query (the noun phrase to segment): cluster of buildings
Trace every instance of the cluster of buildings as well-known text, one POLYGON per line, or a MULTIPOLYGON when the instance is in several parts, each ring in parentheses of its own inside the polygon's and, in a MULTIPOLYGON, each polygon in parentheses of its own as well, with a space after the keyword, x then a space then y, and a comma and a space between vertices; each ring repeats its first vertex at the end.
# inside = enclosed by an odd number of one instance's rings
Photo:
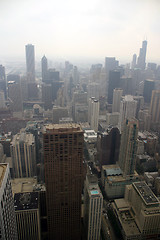
POLYGON ((35 57, 34 46, 30 44, 26 45, 26 73, 6 73, 4 66, 0 65, 0 239, 24 239, 87 240, 113 239, 116 235, 118 230, 119 234, 118 238, 127 240, 138 239, 160 239, 160 145, 159 141, 160 131, 160 66, 154 63, 146 64, 147 40, 142 43, 138 59, 135 53, 131 64, 122 65, 113 57, 106 57, 104 65, 100 64, 93 64, 90 69, 80 69, 66 61, 64 67, 50 68, 46 55, 41 58, 41 78, 35 70, 35 57))

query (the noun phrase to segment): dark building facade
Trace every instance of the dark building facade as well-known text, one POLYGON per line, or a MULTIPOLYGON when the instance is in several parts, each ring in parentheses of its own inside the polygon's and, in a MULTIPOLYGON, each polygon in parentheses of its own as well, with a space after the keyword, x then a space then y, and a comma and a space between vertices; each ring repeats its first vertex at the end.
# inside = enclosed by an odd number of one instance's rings
POLYGON ((103 133, 99 133, 98 138, 98 154, 101 167, 102 165, 106 165, 115 164, 118 160, 120 144, 120 138, 121 136, 118 128, 114 127, 116 128, 109 129, 105 132, 103 133))
POLYGON ((150 103, 151 101, 152 91, 154 90, 155 86, 155 82, 152 80, 147 79, 147 80, 144 81, 144 88, 143 95, 145 103, 150 103))
POLYGON ((109 78, 108 93, 108 103, 111 104, 112 104, 113 98, 113 91, 115 88, 119 88, 120 86, 120 72, 115 70, 114 71, 110 71, 109 74, 109 78))
POLYGON ((81 193, 82 189, 83 169, 83 132, 78 124, 53 124, 45 127, 43 136, 44 148, 44 164, 45 172, 46 194, 47 211, 48 231, 49 239, 52 240, 67 240, 65 239, 74 240, 81 240, 81 193))

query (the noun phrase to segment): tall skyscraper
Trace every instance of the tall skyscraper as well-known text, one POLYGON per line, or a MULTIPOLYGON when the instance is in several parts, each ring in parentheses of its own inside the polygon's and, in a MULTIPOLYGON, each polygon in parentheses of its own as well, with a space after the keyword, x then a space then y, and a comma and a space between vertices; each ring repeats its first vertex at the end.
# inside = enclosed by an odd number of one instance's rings
POLYGON ((160 123, 160 90, 153 90, 152 93, 150 108, 151 120, 151 122, 155 124, 156 122, 157 124, 160 123))
POLYGON ((42 74, 42 82, 47 82, 48 74, 48 62, 46 57, 44 56, 46 55, 44 55, 41 60, 41 64, 42 74))
POLYGON ((140 48, 139 56, 137 62, 137 67, 143 70, 145 69, 146 65, 146 56, 147 46, 147 42, 145 39, 142 43, 142 48, 140 48))
POLYGON ((120 112, 120 105, 121 99, 123 92, 123 90, 119 88, 115 88, 113 91, 113 99, 112 112, 120 112))
POLYGON ((0 239, 5 240, 16 240, 18 239, 17 232, 15 215, 14 206, 14 201, 13 201, 11 185, 10 180, 9 166, 8 164, 0 163, 0 207, 0 239))
POLYGON ((96 240, 100 240, 101 222, 102 213, 103 203, 103 197, 98 185, 98 181, 96 177, 96 176, 88 174, 86 178, 85 186, 84 191, 84 225, 86 232, 86 239, 89 240, 93 239, 96 240))
POLYGON ((124 124, 123 130, 121 138, 120 150, 119 161, 119 165, 122 171, 124 176, 133 175, 135 170, 136 157, 137 149, 137 145, 138 127, 138 120, 134 119, 130 119, 130 120, 127 119, 124 124))
POLYGON ((13 165, 14 173, 14 177, 18 178, 27 177, 32 177, 36 175, 36 162, 35 143, 35 138, 33 135, 33 134, 22 132, 20 133, 15 135, 13 138, 11 145, 11 154, 13 165))
POLYGON ((120 106, 120 122, 119 126, 121 130, 123 130, 123 126, 126 119, 135 118, 136 116, 137 105, 137 101, 132 98, 134 97, 130 95, 126 95, 122 100, 120 106))
POLYGON ((108 103, 111 104, 112 104, 113 98, 113 90, 116 88, 120 87, 120 72, 116 70, 112 71, 110 71, 109 74, 109 78, 108 93, 108 103))
POLYGON ((34 82, 35 80, 35 58, 34 45, 30 44, 29 44, 25 46, 26 56, 26 66, 27 78, 28 82, 34 82))
POLYGON ((133 70, 136 66, 137 55, 135 54, 134 53, 132 61, 131 67, 133 70))
POLYGON ((92 97, 92 98, 89 99, 88 110, 88 121, 91 127, 91 129, 92 129, 97 132, 98 131, 98 127, 99 111, 99 101, 92 97))
POLYGON ((46 194, 47 209, 48 231, 50 240, 67 240, 65 239, 74 240, 81 240, 81 197, 83 174, 83 132, 78 124, 54 124, 45 126, 43 137, 44 147, 44 162, 45 172, 46 194))

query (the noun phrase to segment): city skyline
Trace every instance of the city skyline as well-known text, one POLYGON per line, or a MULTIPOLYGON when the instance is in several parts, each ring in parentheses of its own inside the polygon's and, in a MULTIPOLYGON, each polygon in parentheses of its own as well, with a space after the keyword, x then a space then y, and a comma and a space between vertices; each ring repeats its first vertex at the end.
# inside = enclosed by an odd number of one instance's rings
POLYGON ((1 53, 0 60, 14 59, 24 59, 24 45, 31 43, 36 47, 35 52, 36 58, 40 59, 45 54, 48 58, 77 59, 87 58, 98 59, 102 59, 106 56, 110 57, 114 56, 122 62, 131 62, 132 57, 135 52, 138 56, 141 42, 147 38, 148 43, 147 56, 146 62, 158 62, 158 47, 160 34, 159 29, 159 16, 158 11, 160 4, 158 0, 148 1, 128 1, 124 0, 120 1, 115 0, 111 1, 98 0, 84 2, 84 1, 76 3, 72 0, 66 2, 62 0, 57 3, 48 0, 44 2, 35 0, 26 2, 17 0, 13 2, 9 1, 2 1, 0 10, 1 18, 0 26, 1 30, 1 42, 0 51, 1 53))

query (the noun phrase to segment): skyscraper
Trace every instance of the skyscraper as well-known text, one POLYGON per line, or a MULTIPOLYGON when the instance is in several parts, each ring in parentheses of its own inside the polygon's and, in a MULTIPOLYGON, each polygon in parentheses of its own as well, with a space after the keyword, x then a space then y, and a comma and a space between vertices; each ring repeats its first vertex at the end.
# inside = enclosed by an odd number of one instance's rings
POLYGON ((121 138, 120 150, 119 161, 119 165, 122 171, 124 176, 133 175, 134 175, 136 159, 137 145, 138 127, 138 120, 134 119, 126 119, 126 120, 124 124, 123 130, 121 138))
POLYGON ((5 240, 16 240, 18 239, 16 226, 16 222, 14 208, 14 201, 13 201, 11 185, 10 180, 9 165, 7 164, 2 164, 0 163, 0 207, 0 239, 5 240))
POLYGON ((155 81, 154 80, 146 79, 144 82, 144 86, 143 95, 145 103, 150 103, 151 101, 152 91, 154 90, 155 86, 155 81))
POLYGON ((97 148, 99 160, 101 166, 101 168, 103 164, 104 165, 116 164, 117 160, 118 162, 120 144, 120 140, 121 136, 118 128, 114 127, 110 129, 107 129, 107 131, 103 133, 98 133, 97 148))
POLYGON ((137 55, 135 54, 134 53, 132 61, 131 67, 133 70, 136 66, 137 55))
POLYGON ((14 177, 18 178, 23 177, 32 177, 36 175, 36 162, 35 143, 35 138, 33 135, 33 134, 22 132, 23 133, 16 134, 13 138, 11 145, 11 154, 13 165, 14 173, 14 177))
POLYGON ((151 122, 155 124, 155 123, 159 123, 160 121, 160 90, 153 90, 152 93, 150 108, 151 120, 151 122))
POLYGON ((48 72, 48 62, 46 57, 44 56, 46 55, 44 55, 41 60, 41 64, 42 74, 42 82, 47 82, 48 72))
POLYGON ((97 132, 98 131, 98 127, 99 111, 99 101, 97 100, 93 97, 89 99, 88 112, 88 121, 91 127, 91 129, 92 129, 97 132))
POLYGON ((47 125, 44 130, 43 138, 44 146, 44 162, 45 172, 46 194, 47 209, 48 231, 50 240, 67 240, 65 239, 74 240, 81 240, 81 193, 82 189, 83 169, 83 132, 78 124, 54 124, 52 125, 47 125))
POLYGON ((9 82, 8 83, 8 97, 11 99, 12 103, 12 108, 14 112, 22 112, 23 107, 22 100, 21 87, 20 83, 17 83, 13 81, 9 82))
POLYGON ((145 39, 142 43, 142 48, 140 48, 139 56, 137 62, 137 67, 143 70, 145 69, 146 65, 146 56, 147 46, 147 42, 145 39))
POLYGON ((6 99, 7 97, 7 93, 6 82, 5 67, 2 65, 0 65, 0 91, 3 91, 5 96, 6 99))
POLYGON ((116 57, 105 57, 105 70, 108 75, 109 73, 109 71, 114 70, 118 67, 119 63, 115 58, 116 57))
POLYGON ((27 78, 28 82, 34 82, 35 80, 35 58, 34 45, 30 44, 29 44, 25 46, 26 54, 26 66, 27 78))
POLYGON ((123 90, 119 88, 117 88, 113 90, 113 99, 112 112, 120 112, 120 105, 121 99, 123 92, 123 90))
POLYGON ((120 106, 120 124, 119 126, 122 131, 123 129, 124 123, 126 119, 128 119, 136 117, 137 103, 137 101, 132 98, 134 97, 130 95, 126 95, 122 100, 120 106))
POLYGON ((96 240, 100 240, 101 222, 102 213, 103 203, 103 197, 98 185, 98 181, 96 177, 93 175, 88 174, 86 178, 85 186, 84 191, 84 222, 86 233, 87 240, 91 240, 92 239, 96 240))
POLYGON ((112 104, 113 98, 113 90, 116 88, 120 87, 120 72, 116 70, 112 71, 110 71, 109 74, 109 78, 108 93, 108 103, 111 104, 112 104))

